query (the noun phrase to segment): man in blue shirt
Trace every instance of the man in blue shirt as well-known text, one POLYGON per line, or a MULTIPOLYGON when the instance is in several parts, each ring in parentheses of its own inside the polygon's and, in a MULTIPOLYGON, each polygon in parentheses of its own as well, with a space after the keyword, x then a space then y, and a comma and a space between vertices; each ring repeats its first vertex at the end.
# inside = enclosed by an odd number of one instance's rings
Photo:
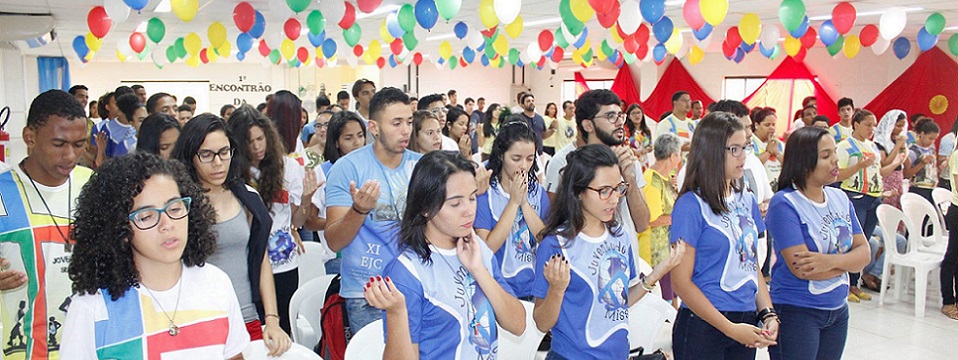
POLYGON ((381 276, 384 267, 398 255, 397 239, 399 222, 405 209, 407 188, 411 174, 421 155, 407 150, 412 130, 412 113, 407 96, 399 89, 388 87, 376 93, 369 102, 370 119, 368 131, 374 134, 376 141, 339 159, 330 170, 327 179, 327 224, 325 235, 331 250, 342 252, 342 279, 340 295, 345 298, 351 331, 355 333, 368 324, 381 318, 383 312, 370 306, 364 298, 364 284, 374 277, 381 276))
POLYGON ((540 156, 543 152, 543 139, 550 137, 555 132, 555 127, 547 129, 543 117, 535 112, 535 97, 530 93, 526 93, 520 97, 520 103, 523 110, 521 114, 536 134, 536 150, 540 156))

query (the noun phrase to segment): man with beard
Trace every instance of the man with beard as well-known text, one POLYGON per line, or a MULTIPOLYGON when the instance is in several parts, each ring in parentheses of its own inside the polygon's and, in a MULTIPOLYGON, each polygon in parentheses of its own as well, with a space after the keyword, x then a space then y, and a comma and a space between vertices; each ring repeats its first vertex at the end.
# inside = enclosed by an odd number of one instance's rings
POLYGON ((526 93, 520 97, 520 104, 523 111, 520 113, 535 133, 536 135, 536 150, 540 156, 543 152, 543 140, 551 136, 555 131, 555 127, 547 128, 543 117, 535 112, 535 98, 533 94, 529 93, 526 93))
POLYGON ((667 115, 658 123, 655 134, 660 134, 670 132, 677 135, 682 141, 683 159, 687 159, 688 152, 690 148, 690 144, 694 129, 695 123, 687 117, 691 107, 691 99, 689 93, 685 91, 678 91, 672 97, 672 102, 673 108, 671 114, 667 115))

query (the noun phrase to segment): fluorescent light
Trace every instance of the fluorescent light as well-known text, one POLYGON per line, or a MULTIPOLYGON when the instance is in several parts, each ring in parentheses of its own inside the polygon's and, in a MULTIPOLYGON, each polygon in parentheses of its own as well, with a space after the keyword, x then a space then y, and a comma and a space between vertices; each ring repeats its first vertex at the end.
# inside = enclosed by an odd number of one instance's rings
POLYGON ((168 13, 172 11, 171 7, 170 0, 161 0, 158 5, 154 8, 153 12, 162 13, 168 13))
POLYGON ((394 5, 385 5, 381 6, 372 12, 370 13, 357 13, 356 20, 358 20, 376 16, 388 13, 400 9, 401 6, 393 4, 394 5))
POLYGON ((148 27, 148 23, 146 22, 141 22, 137 27, 135 30, 135 32, 141 33, 145 33, 148 27))
POLYGON ((958 26, 953 26, 951 27, 947 27, 942 30, 944 31, 953 31, 958 30, 958 26))
POLYGON ((686 1, 687 0, 670 0, 665 2, 665 5, 670 7, 673 6, 683 6, 686 1))
MULTIPOLYGON (((857 13, 857 18, 880 15, 884 14, 888 9, 882 9, 884 10, 879 10, 860 12, 857 13)), ((809 17, 809 21, 819 21, 830 20, 832 17, 831 13, 827 15, 824 15, 809 17)), ((905 12, 912 12, 926 10, 921 7, 908 7, 904 8, 905 12)))
POLYGON ((549 18, 537 20, 526 22, 524 22, 524 26, 527 27, 534 27, 538 26, 551 24, 556 23, 558 23, 562 21, 561 17, 552 17, 554 18, 549 18))
POLYGON ((424 40, 428 41, 432 41, 445 40, 457 38, 455 34, 447 34, 445 35, 441 35, 429 37, 424 40))

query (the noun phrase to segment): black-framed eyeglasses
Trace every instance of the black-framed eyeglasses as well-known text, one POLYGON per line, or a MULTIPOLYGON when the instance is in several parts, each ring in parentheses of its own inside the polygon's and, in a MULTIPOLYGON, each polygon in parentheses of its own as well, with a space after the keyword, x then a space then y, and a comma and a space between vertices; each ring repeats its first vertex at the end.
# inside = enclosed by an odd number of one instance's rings
POLYGON ((615 186, 605 186, 600 188, 596 188, 588 187, 588 189, 597 192, 600 200, 607 200, 614 194, 618 194, 619 197, 624 196, 627 192, 630 186, 630 184, 626 182, 621 182, 615 186))
POLYGON ((137 228, 141 230, 148 230, 158 225, 160 220, 160 216, 165 213, 170 219, 175 220, 183 219, 189 214, 192 200, 191 197, 184 197, 182 198, 173 200, 168 203, 162 208, 144 208, 130 213, 128 218, 133 224, 137 228))
POLYGON ((751 145, 741 146, 743 145, 735 145, 731 146, 727 146, 726 149, 733 157, 742 157, 746 155, 747 151, 751 151, 752 148, 751 145))
POLYGON ((327 128, 329 123, 327 122, 317 122, 313 125, 316 130, 327 128))
POLYGON ((597 114, 594 118, 605 118, 609 123, 614 125, 625 120, 626 114, 627 113, 621 112, 612 111, 604 114, 597 114))
POLYGON ((441 117, 446 115, 448 111, 449 110, 444 107, 438 107, 434 108, 428 110, 436 115, 441 117))
POLYGON ((197 153, 197 157, 201 163, 212 163, 215 157, 219 157, 221 161, 225 161, 231 159, 234 149, 229 147, 225 147, 216 152, 209 150, 202 150, 197 153))

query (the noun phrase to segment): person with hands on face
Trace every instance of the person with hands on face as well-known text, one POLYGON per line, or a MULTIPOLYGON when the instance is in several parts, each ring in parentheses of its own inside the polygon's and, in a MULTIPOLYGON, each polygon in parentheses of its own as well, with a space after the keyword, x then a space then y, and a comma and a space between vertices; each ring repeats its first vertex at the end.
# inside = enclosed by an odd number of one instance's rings
POLYGON ((743 124, 734 114, 717 111, 708 114, 700 123, 692 140, 685 181, 673 209, 672 216, 683 220, 672 223, 669 236, 672 243, 686 242, 687 246, 680 264, 670 273, 674 291, 683 301, 676 318, 672 336, 675 360, 721 360, 754 359, 756 350, 775 344, 779 324, 768 311, 773 306, 761 270, 757 252, 758 236, 765 228, 757 201, 751 192, 742 190, 742 180, 749 142, 743 124))
MULTIPOLYGON (((881 119, 875 129, 874 143, 882 153, 883 158, 881 166, 887 166, 894 161, 903 164, 907 163, 906 153, 907 149, 907 116, 902 110, 889 110, 881 119)), ((903 189, 904 165, 901 165, 882 177, 883 186, 886 191, 895 191, 899 196, 903 189)), ((882 203, 892 205, 901 211, 900 196, 883 197, 882 203)))
POLYGON ((774 196, 766 219, 778 260, 772 268, 771 295, 774 311, 767 311, 765 316, 779 316, 781 333, 777 340, 778 344, 768 348, 772 360, 806 359, 841 359, 847 334, 849 314, 846 298, 848 291, 848 272, 860 272, 870 261, 870 250, 851 202, 839 189, 827 186, 836 180, 839 170, 834 139, 827 130, 811 127, 796 130, 790 137, 779 183, 782 189, 774 196))
POLYGON ((752 133, 751 141, 752 149, 764 166, 767 176, 770 181, 770 186, 774 189, 778 189, 777 182, 782 169, 782 158, 785 147, 783 143, 776 137, 775 128, 777 117, 775 109, 768 107, 765 108, 757 107, 752 109, 750 114, 752 133))
POLYGON ((535 147, 535 134, 524 121, 509 122, 501 127, 493 145, 491 156, 487 165, 492 175, 488 192, 479 196, 475 227, 477 233, 495 253, 495 263, 518 298, 531 300, 536 250, 540 239, 538 235, 544 228, 544 221, 549 211, 549 200, 544 187, 540 185, 535 176, 538 171, 535 147))
POLYGON ((679 263, 686 246, 680 242, 673 246, 670 258, 662 262, 650 274, 638 275, 633 248, 635 239, 628 236, 620 222, 617 206, 632 184, 622 180, 620 169, 622 161, 633 161, 631 149, 626 146, 619 157, 604 145, 586 145, 569 154, 568 163, 563 171, 554 207, 549 214, 545 229, 539 234, 543 239, 536 253, 536 273, 532 291, 535 298, 534 319, 538 330, 542 332, 552 331, 551 350, 545 359, 626 359, 629 353, 629 308, 653 289, 657 282, 679 263))
POLYGON ((938 173, 937 159, 935 151, 935 142, 938 138, 940 131, 939 126, 931 119, 923 119, 914 125, 914 131, 916 135, 916 142, 910 146, 907 153, 909 161, 903 172, 905 177, 913 180, 910 183, 909 192, 918 194, 930 202, 934 204, 935 202, 932 196, 932 191, 937 187, 937 183, 939 178, 938 173))
POLYGON ((475 169, 473 163, 455 152, 434 151, 425 155, 416 166, 410 181, 405 212, 400 226, 399 241, 400 254, 385 267, 383 274, 372 277, 366 283, 364 296, 371 306, 383 310, 386 345, 383 359, 424 359, 473 358, 496 359, 498 354, 498 327, 520 336, 525 330, 525 309, 513 294, 492 258, 493 253, 472 229, 477 207, 477 189, 475 185, 475 169))
POLYGON ((449 107, 446 116, 446 120, 441 133, 454 141, 458 145, 458 149, 463 156, 468 159, 472 157, 471 146, 471 139, 469 135, 469 117, 467 113, 457 107, 449 107))

